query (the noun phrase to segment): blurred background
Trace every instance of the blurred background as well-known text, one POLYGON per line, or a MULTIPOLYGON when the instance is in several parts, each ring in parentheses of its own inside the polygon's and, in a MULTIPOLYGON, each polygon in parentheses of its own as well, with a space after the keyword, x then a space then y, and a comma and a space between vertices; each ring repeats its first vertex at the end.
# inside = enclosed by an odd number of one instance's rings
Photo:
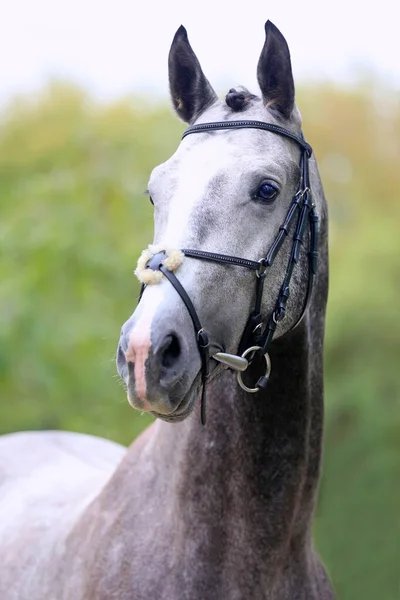
POLYGON ((334 583, 338 600, 394 600, 400 597, 400 324, 399 313, 400 285, 400 67, 397 22, 391 0, 380 0, 380 19, 364 5, 339 0, 331 6, 307 0, 268 8, 256 0, 249 15, 222 2, 205 1, 195 10, 180 0, 142 5, 123 0, 92 2, 38 0, 31 4, 17 0, 5 7, 0 28, 0 352, 0 434, 17 430, 59 428, 95 434, 127 444, 150 422, 129 407, 116 373, 114 358, 120 327, 134 309, 139 288, 132 273, 138 254, 152 240, 152 208, 144 193, 151 169, 175 150, 184 126, 172 115, 167 94, 167 53, 175 30, 183 22, 206 74, 222 97, 233 84, 241 83, 256 92, 256 64, 264 40, 263 24, 268 17, 281 29, 289 42, 306 137, 315 150, 330 206, 330 243, 331 277, 325 352, 326 416, 324 468, 315 528, 316 544, 334 583))

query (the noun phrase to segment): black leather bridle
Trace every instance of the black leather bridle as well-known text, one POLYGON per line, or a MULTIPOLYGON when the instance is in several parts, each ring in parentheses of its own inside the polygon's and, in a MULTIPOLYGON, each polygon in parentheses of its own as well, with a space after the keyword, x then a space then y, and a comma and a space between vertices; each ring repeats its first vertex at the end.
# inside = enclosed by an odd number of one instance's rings
MULTIPOLYGON (((212 357, 238 372, 238 381, 242 388, 249 392, 256 392, 267 385, 270 372, 270 362, 268 351, 278 324, 284 318, 290 291, 290 283, 296 263, 298 263, 307 223, 310 231, 308 257, 308 281, 305 300, 300 316, 290 330, 298 326, 304 316, 309 303, 317 267, 318 247, 318 217, 312 202, 309 175, 309 160, 312 154, 312 148, 303 138, 280 126, 259 121, 243 120, 198 124, 185 129, 182 139, 191 134, 230 129, 250 128, 268 131, 288 138, 296 142, 301 147, 300 170, 300 182, 296 193, 289 207, 286 217, 265 257, 258 261, 222 254, 192 249, 182 249, 184 255, 191 258, 238 266, 253 270, 256 274, 256 294, 254 308, 248 319, 239 345, 238 356, 221 353, 215 353, 212 357), (291 251, 284 278, 273 311, 265 324, 262 320, 261 311, 262 297, 266 271, 273 263, 285 239, 289 233, 289 228, 295 218, 298 213, 291 251), (259 378, 255 388, 248 388, 242 383, 241 374, 256 355, 264 355, 267 366, 266 374, 259 378)), ((160 270, 173 286, 183 301, 190 315, 195 331, 197 343, 201 359, 202 388, 201 407, 201 421, 204 426, 206 419, 206 384, 209 377, 209 345, 208 336, 202 326, 191 299, 174 273, 162 264, 166 257, 166 252, 160 252, 151 257, 145 268, 160 270)), ((146 286, 142 285, 139 301, 146 286)))

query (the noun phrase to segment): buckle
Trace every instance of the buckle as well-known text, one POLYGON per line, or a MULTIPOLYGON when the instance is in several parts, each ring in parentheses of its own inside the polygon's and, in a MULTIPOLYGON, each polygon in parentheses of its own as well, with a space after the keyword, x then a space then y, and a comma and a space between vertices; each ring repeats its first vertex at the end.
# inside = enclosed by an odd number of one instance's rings
POLYGON ((208 336, 205 330, 202 327, 197 333, 197 341, 199 346, 203 349, 205 349, 209 347, 209 341, 208 336))
POLYGON ((268 265, 267 264, 265 258, 263 258, 258 261, 260 266, 258 268, 256 272, 257 277, 261 277, 264 275, 268 265))
POLYGON ((295 198, 298 199, 299 202, 303 199, 305 195, 311 192, 310 188, 308 187, 306 187, 302 190, 300 190, 296 193, 295 198))

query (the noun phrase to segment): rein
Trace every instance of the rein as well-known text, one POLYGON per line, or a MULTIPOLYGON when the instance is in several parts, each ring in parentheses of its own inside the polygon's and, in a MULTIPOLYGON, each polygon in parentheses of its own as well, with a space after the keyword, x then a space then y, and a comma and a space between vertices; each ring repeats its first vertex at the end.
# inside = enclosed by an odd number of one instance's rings
MULTIPOLYGON (((269 131, 295 141, 301 147, 300 170, 301 174, 298 189, 290 205, 284 221, 265 257, 255 261, 244 258, 193 249, 181 249, 184 255, 191 258, 246 268, 256 272, 256 290, 254 307, 249 317, 240 342, 237 356, 221 352, 216 353, 211 357, 236 371, 239 385, 247 392, 254 393, 267 386, 271 370, 271 364, 268 351, 278 324, 286 315, 286 306, 290 293, 290 284, 294 269, 298 262, 307 224, 310 231, 308 257, 308 281, 305 300, 299 318, 289 331, 295 329, 301 322, 307 310, 310 300, 317 267, 318 250, 318 218, 312 201, 309 177, 309 160, 312 154, 312 148, 303 138, 280 126, 259 121, 243 120, 198 124, 190 127, 182 134, 182 139, 191 134, 224 130, 249 128, 269 131), (289 234, 289 228, 298 214, 290 255, 284 278, 273 311, 266 323, 262 321, 261 310, 262 298, 266 271, 273 263, 284 241, 289 234), (259 379, 254 388, 247 387, 242 380, 242 375, 256 355, 265 357, 266 371, 259 379)), ((207 333, 203 328, 192 301, 176 276, 165 264, 167 253, 163 251, 155 253, 146 264, 146 269, 158 270, 168 279, 183 301, 192 320, 201 361, 202 394, 201 399, 201 421, 204 426, 206 422, 206 384, 209 377, 209 342, 207 333)), ((142 284, 139 303, 146 285, 142 284)))

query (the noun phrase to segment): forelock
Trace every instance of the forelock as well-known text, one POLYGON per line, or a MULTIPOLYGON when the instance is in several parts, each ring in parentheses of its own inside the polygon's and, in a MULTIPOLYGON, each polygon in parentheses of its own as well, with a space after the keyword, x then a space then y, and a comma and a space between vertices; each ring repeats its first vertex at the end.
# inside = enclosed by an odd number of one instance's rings
POLYGON ((228 92, 225 98, 226 106, 230 109, 229 113, 236 112, 242 112, 247 110, 257 103, 262 101, 260 100, 262 99, 251 93, 244 86, 240 86, 236 88, 231 88, 228 92))

